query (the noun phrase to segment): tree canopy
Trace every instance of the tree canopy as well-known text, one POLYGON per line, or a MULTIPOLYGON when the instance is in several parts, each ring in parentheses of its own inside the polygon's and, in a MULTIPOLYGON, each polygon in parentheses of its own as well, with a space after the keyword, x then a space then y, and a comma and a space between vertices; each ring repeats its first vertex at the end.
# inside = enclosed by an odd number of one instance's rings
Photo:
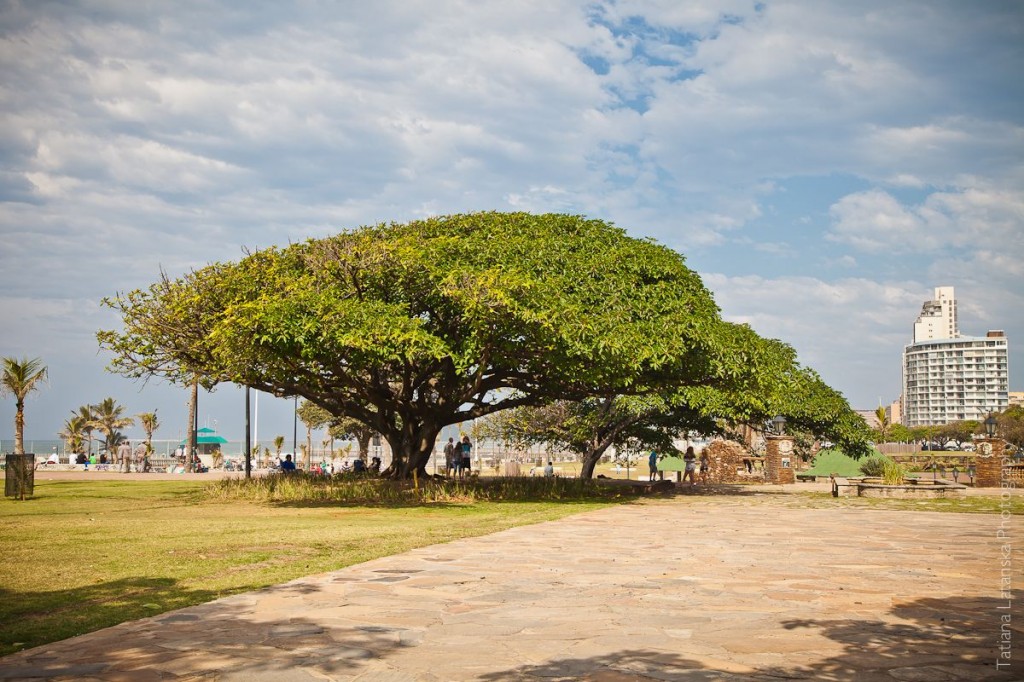
POLYGON ((1004 439, 1018 449, 1024 449, 1024 406, 1018 405, 1012 405, 996 416, 997 424, 997 435, 1004 439))
POLYGON ((162 376, 185 383, 195 375, 207 384, 228 381, 283 395, 299 395, 334 415, 355 418, 387 439, 394 454, 392 474, 402 476, 424 467, 441 427, 514 407, 605 396, 647 396, 671 387, 726 386, 750 374, 742 364, 757 360, 765 344, 748 329, 723 323, 709 292, 678 253, 650 241, 630 238, 620 229, 602 221, 558 214, 480 213, 361 227, 335 236, 253 253, 235 263, 215 264, 174 280, 164 277, 147 290, 136 290, 104 301, 124 318, 124 330, 99 332, 100 344, 113 352, 112 370, 134 377, 162 376))
POLYGON ((544 444, 581 455, 582 464, 581 477, 590 477, 601 456, 612 446, 674 451, 674 441, 690 433, 706 435, 726 433, 734 425, 745 424, 759 429, 776 415, 787 418, 787 432, 802 439, 828 439, 856 458, 871 452, 867 444, 868 429, 864 421, 850 407, 843 396, 826 385, 814 371, 796 365, 793 349, 775 340, 755 340, 749 328, 739 328, 733 333, 748 340, 746 358, 729 366, 735 371, 718 384, 686 387, 662 387, 661 392, 638 396, 620 395, 588 398, 580 401, 560 401, 540 407, 523 407, 491 416, 485 432, 489 437, 519 445, 544 444))

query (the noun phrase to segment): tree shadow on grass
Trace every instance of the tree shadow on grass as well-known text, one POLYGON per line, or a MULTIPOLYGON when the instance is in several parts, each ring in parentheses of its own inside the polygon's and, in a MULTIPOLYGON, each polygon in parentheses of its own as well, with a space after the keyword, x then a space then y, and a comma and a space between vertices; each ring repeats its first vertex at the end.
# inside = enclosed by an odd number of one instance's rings
MULTIPOLYGON (((118 628, 53 643, 0 658, 0 679, 105 679, 115 677, 119 679, 205 678, 271 682, 282 679, 324 679, 332 674, 357 671, 376 659, 386 658, 392 650, 418 644, 422 633, 410 629, 369 625, 359 626, 331 626, 308 618, 283 615, 273 620, 266 611, 254 615, 252 600, 247 594, 232 599, 199 605, 124 624, 118 628), (310 675, 295 672, 300 669, 309 670, 310 675)), ((316 586, 299 583, 265 588, 273 591, 275 601, 299 600, 286 614, 301 612, 301 599, 338 599, 337 595, 325 594, 316 586)), ((127 580, 102 584, 83 596, 94 598, 114 594, 123 588, 137 587, 139 581, 127 580)))
MULTIPOLYGON (((219 593, 203 590, 183 590, 175 579, 134 577, 96 583, 68 589, 45 591, 20 592, 0 587, 0 655, 90 632, 134 619, 143 618, 171 610, 210 601, 219 597, 219 593)), ((74 567, 56 567, 55 578, 58 571, 74 570, 74 567)))

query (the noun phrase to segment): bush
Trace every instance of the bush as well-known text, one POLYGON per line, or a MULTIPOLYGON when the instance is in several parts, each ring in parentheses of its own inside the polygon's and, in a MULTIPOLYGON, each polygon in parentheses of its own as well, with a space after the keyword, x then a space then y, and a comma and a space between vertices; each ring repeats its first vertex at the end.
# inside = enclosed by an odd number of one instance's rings
POLYGON ((241 500, 270 503, 291 502, 331 502, 343 504, 401 506, 440 503, 471 503, 479 501, 581 501, 612 500, 624 496, 623 490, 617 487, 601 486, 590 480, 571 478, 544 478, 502 477, 490 479, 471 478, 466 480, 438 479, 395 481, 373 477, 357 477, 337 475, 332 477, 314 476, 298 472, 289 474, 275 474, 247 479, 239 478, 223 479, 206 487, 203 492, 209 500, 241 500))
POLYGON ((860 465, 860 470, 865 476, 874 477, 882 477, 884 474, 886 463, 896 463, 888 457, 879 454, 866 458, 860 465))
POLYGON ((882 479, 884 483, 888 485, 899 485, 904 483, 907 471, 906 467, 891 459, 887 458, 883 465, 882 479))

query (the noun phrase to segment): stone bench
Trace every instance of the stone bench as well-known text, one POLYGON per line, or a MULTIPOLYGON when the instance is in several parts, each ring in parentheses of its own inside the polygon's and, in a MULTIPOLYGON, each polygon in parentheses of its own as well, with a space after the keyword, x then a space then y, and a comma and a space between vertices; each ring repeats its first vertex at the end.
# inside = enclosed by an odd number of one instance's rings
POLYGON ((842 477, 830 477, 832 485, 832 495, 835 497, 852 495, 857 497, 857 486, 861 479, 850 479, 842 477))

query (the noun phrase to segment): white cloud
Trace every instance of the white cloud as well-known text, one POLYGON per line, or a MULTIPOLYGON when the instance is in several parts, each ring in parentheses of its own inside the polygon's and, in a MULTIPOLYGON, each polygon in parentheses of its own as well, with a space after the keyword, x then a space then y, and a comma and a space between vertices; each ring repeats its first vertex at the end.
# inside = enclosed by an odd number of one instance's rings
POLYGON ((874 189, 845 196, 829 209, 834 222, 828 238, 869 252, 916 253, 942 250, 948 247, 978 249, 987 249, 997 245, 1013 258, 1024 259, 1024 191, 979 186, 932 193, 919 205, 906 206, 884 190, 874 189))
POLYGON ((888 401, 899 395, 901 379, 900 370, 902 348, 909 342, 913 322, 931 291, 912 283, 882 283, 862 278, 843 278, 830 283, 814 277, 796 276, 769 278, 754 275, 730 276, 718 272, 701 275, 722 309, 723 317, 731 321, 748 323, 762 336, 777 338, 794 346, 802 363, 819 371, 827 382, 843 392, 855 407, 871 407, 879 396, 888 401))
MULTIPOLYGON (((722 274, 723 296, 736 310, 814 352, 828 375, 858 360, 851 330, 835 341, 850 358, 828 351, 816 316, 846 325, 836 312, 857 291, 854 308, 886 300, 870 281, 905 281, 893 288, 913 293, 910 318, 943 274, 967 272, 958 288, 1016 302, 1021 263, 1022 187, 1024 187, 1020 7, 953 3, 748 0, 504 3, 236 3, 184 0, 159 6, 123 1, 88 4, 8 2, 0 15, 0 283, 9 299, 20 300, 22 329, 7 329, 4 348, 43 346, 35 340, 52 323, 49 308, 73 292, 78 302, 152 282, 162 266, 174 275, 211 260, 237 258, 242 250, 323 235, 343 227, 470 210, 520 208, 580 212, 612 220, 638 236, 653 236, 722 274), (742 297, 782 296, 797 303, 769 314, 742 297)), ((888 315, 878 321, 859 313, 855 330, 891 340, 896 333, 888 315)), ((88 316, 66 318, 87 340, 97 323, 88 316)))

